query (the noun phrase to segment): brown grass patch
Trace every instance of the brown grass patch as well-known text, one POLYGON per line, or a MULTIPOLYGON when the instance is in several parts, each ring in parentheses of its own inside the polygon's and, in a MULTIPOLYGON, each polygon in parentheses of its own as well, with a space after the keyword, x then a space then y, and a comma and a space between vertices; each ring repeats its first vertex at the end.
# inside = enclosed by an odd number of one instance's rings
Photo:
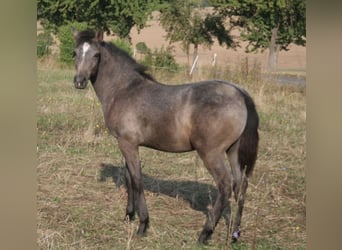
MULTIPOLYGON (((147 237, 139 238, 134 235, 139 222, 125 223, 124 216, 127 196, 123 181, 123 159, 113 138, 109 136, 104 127, 101 111, 97 101, 93 101, 91 92, 74 90, 72 83, 73 71, 49 68, 38 64, 38 95, 37 102, 38 124, 38 164, 37 168, 38 186, 37 201, 38 243, 39 249, 197 249, 196 240, 204 222, 207 209, 215 198, 217 192, 212 179, 205 169, 195 153, 177 154, 169 154, 141 148, 146 196, 151 219, 151 224, 147 237), (92 136, 85 139, 87 133, 92 136)), ((255 100, 260 117, 260 149, 256 167, 249 185, 242 225, 242 236, 240 242, 232 247, 236 249, 250 249, 254 246, 258 249, 304 249, 306 242, 305 213, 305 181, 304 164, 306 156, 305 147, 306 140, 305 133, 305 88, 298 86, 283 86, 270 82, 265 82, 256 74, 246 76, 233 69, 221 71, 220 76, 225 79, 229 79, 241 84, 249 91, 255 100)), ((227 236, 224 223, 220 221, 209 246, 202 249, 225 249, 227 245, 227 236)), ((171 81, 175 84, 189 80, 175 76, 171 81)), ((169 82, 170 78, 162 79, 157 75, 158 80, 169 82)), ((203 74, 200 78, 204 79, 209 77, 203 74)), ((235 202, 231 201, 235 210, 235 202)))

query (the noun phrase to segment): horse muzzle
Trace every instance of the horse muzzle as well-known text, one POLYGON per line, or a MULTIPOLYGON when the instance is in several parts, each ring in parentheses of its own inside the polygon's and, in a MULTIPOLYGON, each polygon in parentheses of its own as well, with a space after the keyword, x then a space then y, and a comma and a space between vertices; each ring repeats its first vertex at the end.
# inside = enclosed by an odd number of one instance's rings
POLYGON ((85 77, 80 75, 76 75, 74 78, 74 84, 75 88, 80 89, 85 89, 87 85, 88 79, 85 77))

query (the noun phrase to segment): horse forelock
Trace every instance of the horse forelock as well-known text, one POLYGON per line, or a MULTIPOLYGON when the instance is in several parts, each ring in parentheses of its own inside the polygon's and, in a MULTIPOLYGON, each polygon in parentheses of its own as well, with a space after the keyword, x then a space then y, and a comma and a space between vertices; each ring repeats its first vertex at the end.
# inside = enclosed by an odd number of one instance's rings
POLYGON ((95 37, 95 32, 90 30, 84 30, 86 31, 82 31, 77 34, 76 41, 76 47, 77 47, 82 44, 86 42, 90 43, 95 37))

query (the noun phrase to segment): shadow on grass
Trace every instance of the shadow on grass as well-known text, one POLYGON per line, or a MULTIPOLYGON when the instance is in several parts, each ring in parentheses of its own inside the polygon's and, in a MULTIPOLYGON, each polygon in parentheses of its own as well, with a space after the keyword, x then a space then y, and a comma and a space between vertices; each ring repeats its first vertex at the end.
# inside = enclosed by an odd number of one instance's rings
MULTIPOLYGON (((217 195, 217 189, 213 185, 191 181, 164 180, 155 178, 145 174, 143 174, 143 181, 144 189, 153 193, 166 195, 174 198, 178 197, 189 203, 192 209, 203 212, 206 215, 208 211, 208 205, 213 205, 216 199, 217 195)), ((115 166, 109 164, 101 163, 100 177, 99 181, 105 181, 109 176, 113 181, 117 187, 125 186, 124 173, 125 169, 123 167, 115 166)))

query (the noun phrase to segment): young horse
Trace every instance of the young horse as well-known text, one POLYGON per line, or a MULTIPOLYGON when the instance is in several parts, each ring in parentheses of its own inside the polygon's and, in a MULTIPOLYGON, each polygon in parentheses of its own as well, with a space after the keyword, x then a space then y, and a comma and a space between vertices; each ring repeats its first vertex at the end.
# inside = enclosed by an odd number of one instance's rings
POLYGON ((218 196, 213 208, 209 213, 206 221, 198 240, 201 244, 206 244, 221 216, 225 216, 228 229, 230 225, 230 199, 232 187, 238 205, 238 209, 233 227, 233 241, 237 240, 240 235, 239 229, 248 182, 247 177, 251 174, 257 157, 258 137, 258 116, 252 99, 246 92, 237 86, 228 82, 213 80, 175 86, 165 85, 158 82, 145 72, 145 67, 137 63, 124 52, 112 44, 104 42, 102 32, 85 31, 79 32, 73 30, 76 46, 74 53, 76 64, 76 74, 74 80, 75 87, 79 89, 85 89, 89 78, 102 106, 106 125, 113 136, 117 139, 119 147, 125 159, 126 165, 125 178, 127 186, 128 199, 126 213, 129 219, 133 221, 136 210, 140 221, 137 235, 144 235, 149 223, 149 217, 144 194, 138 147, 143 146, 167 152, 185 152, 195 150, 203 161, 205 166, 213 177, 218 189, 218 196), (231 188, 230 173, 226 167, 225 158, 226 153, 232 170, 233 184, 231 188))

